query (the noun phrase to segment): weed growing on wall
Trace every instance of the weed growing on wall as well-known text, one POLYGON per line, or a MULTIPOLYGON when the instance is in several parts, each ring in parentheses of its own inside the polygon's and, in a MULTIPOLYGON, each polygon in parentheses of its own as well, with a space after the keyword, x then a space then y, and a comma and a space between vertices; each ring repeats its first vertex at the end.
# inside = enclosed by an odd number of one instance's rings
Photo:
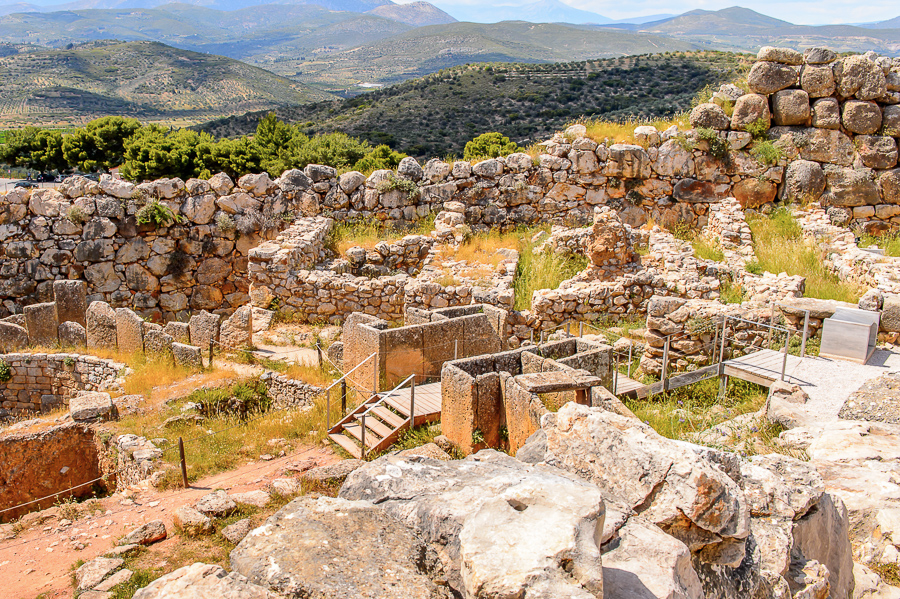
POLYGON ((183 217, 177 215, 169 208, 157 200, 153 199, 144 205, 136 214, 136 220, 139 225, 152 225, 157 228, 165 227, 172 223, 180 223, 184 221, 183 217))
POLYGON ((0 358, 0 382, 7 382, 12 378, 12 373, 10 365, 4 360, 0 358))

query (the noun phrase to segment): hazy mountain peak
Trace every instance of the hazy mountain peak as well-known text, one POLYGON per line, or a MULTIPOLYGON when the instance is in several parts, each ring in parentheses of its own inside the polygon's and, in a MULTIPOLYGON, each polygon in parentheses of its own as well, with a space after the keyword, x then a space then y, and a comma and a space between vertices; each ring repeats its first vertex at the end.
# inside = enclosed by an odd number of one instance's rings
POLYGON ((422 26, 458 22, 454 17, 433 5, 422 0, 406 4, 386 4, 366 12, 374 15, 415 26, 422 26))

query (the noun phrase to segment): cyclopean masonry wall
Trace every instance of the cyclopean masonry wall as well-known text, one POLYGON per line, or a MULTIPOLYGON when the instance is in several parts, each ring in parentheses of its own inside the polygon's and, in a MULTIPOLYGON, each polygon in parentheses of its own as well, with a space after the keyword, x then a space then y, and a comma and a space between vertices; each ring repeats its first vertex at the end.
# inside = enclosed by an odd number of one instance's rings
MULTIPOLYGON (((290 215, 315 216, 321 214, 340 220, 375 218, 391 225, 409 224, 435 212, 439 240, 461 235, 464 228, 479 230, 537 223, 590 223, 595 206, 612 207, 627 225, 641 225, 649 219, 666 226, 682 223, 699 230, 709 222, 712 208, 731 195, 744 207, 758 207, 779 198, 821 201, 835 219, 873 233, 900 224, 900 188, 896 136, 900 136, 900 62, 871 55, 840 58, 824 48, 800 54, 790 50, 764 48, 749 75, 750 94, 728 85, 691 113, 691 124, 704 132, 637 128, 634 144, 596 144, 578 124, 543 144, 543 153, 535 157, 521 153, 477 163, 403 160, 396 174, 379 170, 369 176, 316 165, 286 172, 274 182, 265 174, 243 176, 236 186, 222 173, 207 181, 167 179, 135 186, 103 176, 99 183, 76 177, 58 190, 15 190, 0 198, 0 298, 5 312, 20 312, 23 305, 48 299, 51 279, 86 279, 90 300, 103 300, 157 319, 183 319, 188 312, 203 309, 225 314, 248 302, 247 259, 251 250, 289 224, 290 215), (137 226, 135 218, 142 202, 156 198, 185 221, 167 227, 137 226), (780 145, 785 155, 770 165, 755 158, 749 124, 773 124, 768 136, 780 145), (413 193, 396 183, 397 177, 416 183, 413 193)), ((372 295, 389 298, 385 307, 366 302, 375 316, 402 315, 398 284, 373 282, 372 295)), ((334 303, 325 301, 319 316, 343 314, 334 303)), ((351 279, 334 283, 333 291, 353 286, 359 283, 351 279)), ((331 285, 332 279, 308 283, 331 285)))

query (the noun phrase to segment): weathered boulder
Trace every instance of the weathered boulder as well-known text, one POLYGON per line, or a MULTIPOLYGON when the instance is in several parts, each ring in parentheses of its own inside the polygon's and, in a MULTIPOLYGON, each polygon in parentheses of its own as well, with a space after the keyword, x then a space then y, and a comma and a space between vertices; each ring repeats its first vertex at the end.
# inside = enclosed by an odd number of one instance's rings
POLYGON ((173 341, 186 344, 190 343, 190 331, 188 323, 169 321, 163 328, 163 333, 164 333, 172 337, 173 341))
POLYGON ((898 150, 896 141, 892 137, 884 136, 858 135, 855 140, 859 156, 864 166, 875 169, 889 169, 895 167, 898 161, 898 150))
POLYGON ((29 337, 26 328, 9 322, 0 322, 0 351, 5 353, 17 351, 28 346, 29 342, 29 337))
POLYGON ((854 587, 854 591, 852 599, 900 599, 900 588, 886 584, 882 580, 880 576, 869 568, 859 563, 854 563, 853 569, 854 587))
POLYGON ((115 348, 117 344, 117 334, 116 313, 106 302, 94 301, 89 306, 86 312, 87 332, 87 343, 89 348, 115 348))
POLYGON ((226 516, 237 510, 237 505, 224 490, 219 490, 208 494, 201 498, 194 506, 196 510, 210 517, 217 518, 226 516))
MULTIPOLYGON (((275 180, 275 184, 280 188, 282 192, 292 197, 302 193, 311 189, 313 185, 313 181, 300 169, 287 169, 275 180)), ((351 176, 354 173, 346 173, 351 176)), ((346 194, 350 192, 345 190, 346 194)))
POLYGON ((834 64, 834 72, 837 94, 844 99, 854 96, 860 100, 874 100, 882 97, 887 92, 884 71, 877 65, 860 54, 841 59, 834 64))
POLYGON ((540 596, 583 598, 603 596, 599 543, 609 539, 623 523, 628 508, 605 520, 604 502, 598 488, 568 473, 545 465, 530 466, 493 450, 484 450, 464 460, 446 462, 418 457, 385 456, 354 471, 341 488, 340 498, 371 501, 419 532, 429 542, 437 544, 450 587, 463 596, 516 597, 540 588, 540 596))
POLYGON ((827 129, 836 130, 841 128, 841 114, 839 102, 835 98, 825 97, 815 101, 812 106, 811 125, 818 129, 827 129))
POLYGON ((730 125, 730 120, 722 108, 716 104, 709 102, 700 104, 693 109, 690 114, 690 123, 693 128, 706 128, 718 130, 727 130, 730 125))
POLYGON ((55 280, 53 284, 54 301, 57 307, 58 318, 60 322, 72 321, 86 327, 87 294, 87 286, 84 281, 76 280, 55 280))
POLYGON ((304 483, 311 489, 338 489, 352 472, 365 464, 365 461, 354 459, 346 459, 331 465, 321 466, 310 469, 303 473, 301 477, 304 483))
POLYGON ((220 196, 228 195, 234 189, 234 184, 231 178, 226 173, 219 173, 209 178, 208 183, 212 190, 216 192, 220 196))
POLYGON ((844 128, 853 133, 864 135, 871 135, 877 132, 882 124, 882 115, 880 107, 875 102, 871 102, 856 100, 851 100, 844 103, 842 113, 842 124, 844 128))
POLYGON ((829 164, 825 166, 826 186, 822 199, 828 205, 849 207, 879 204, 879 196, 872 171, 868 169, 852 169, 829 164))
POLYGON ((802 159, 791 161, 787 166, 784 177, 783 197, 788 201, 802 203, 818 201, 824 191, 826 184, 825 172, 819 163, 802 159))
POLYGON ((247 174, 241 177, 238 181, 238 186, 245 191, 255 197, 261 197, 271 190, 275 185, 266 172, 256 174, 247 174))
POLYGON ((219 341, 222 347, 229 349, 234 349, 248 347, 252 344, 253 325, 252 320, 253 308, 249 304, 239 308, 221 324, 219 336, 219 341))
POLYGON ((239 543, 253 528, 250 519, 246 518, 222 528, 221 533, 223 537, 233 544, 239 543))
POLYGON ((38 345, 51 346, 55 345, 58 339, 58 331, 59 323, 55 301, 25 306, 23 311, 26 319, 26 326, 31 344, 38 345))
POLYGON ((166 527, 162 520, 153 520, 136 528, 122 538, 117 545, 130 545, 134 544, 145 545, 149 545, 165 539, 167 535, 166 527))
POLYGON ((841 131, 814 128, 808 131, 808 143, 801 148, 801 157, 805 160, 848 166, 852 165, 855 152, 855 147, 851 139, 841 131))
POLYGON ((804 50, 803 56, 805 64, 828 64, 837 60, 837 54, 833 51, 827 48, 819 47, 811 47, 804 50))
MULTIPOLYGON (((596 484, 606 496, 620 499, 633 509, 640 506, 642 515, 688 546, 694 554, 703 551, 703 561, 736 567, 744 558, 743 540, 749 535, 750 514, 739 486, 696 447, 667 440, 644 423, 596 408, 591 408, 570 402, 553 415, 544 415, 541 432, 547 438, 543 462, 578 474, 596 484)), ((726 456, 718 456, 720 460, 727 461, 726 456)))
POLYGON ((211 341, 219 342, 221 316, 203 310, 198 314, 192 315, 189 322, 190 341, 192 345, 205 349, 209 347, 211 341))
POLYGON ((214 527, 211 519, 207 516, 190 506, 182 506, 173 513, 173 523, 185 536, 192 537, 209 534, 213 533, 214 527))
POLYGON ((230 563, 233 571, 244 576, 252 583, 266 587, 286 597, 364 597, 426 599, 443 597, 444 593, 429 577, 429 573, 436 571, 437 557, 432 549, 409 527, 390 515, 384 510, 366 501, 349 501, 324 497, 316 499, 301 497, 288 504, 267 520, 264 525, 250 532, 230 554, 230 563))
POLYGON ((172 349, 172 345, 174 341, 173 337, 167 334, 161 329, 154 329, 144 331, 144 347, 146 352, 161 355, 171 355, 172 349))
POLYGON ((883 117, 882 124, 884 134, 897 138, 900 137, 900 105, 890 105, 883 108, 883 117))
POLYGON ((205 194, 190 196, 185 200, 181 207, 181 212, 183 216, 195 224, 202 225, 207 224, 211 222, 216 211, 216 195, 212 193, 205 193, 205 194))
POLYGON ((894 294, 884 294, 882 313, 880 323, 880 330, 887 332, 900 332, 900 295, 894 294))
POLYGON ((87 345, 87 336, 85 328, 80 324, 76 322, 67 321, 61 323, 58 328, 58 341, 64 347, 82 347, 87 345))
POLYGON ((801 65, 804 61, 804 55, 794 49, 768 46, 764 46, 758 51, 757 58, 758 61, 766 61, 789 65, 801 65))
POLYGON ((751 91, 758 94, 768 95, 792 86, 797 82, 798 76, 798 69, 792 66, 780 64, 775 62, 765 61, 758 61, 753 66, 748 75, 748 81, 751 91))
POLYGON ((85 563, 75 571, 76 590, 80 592, 87 591, 95 587, 124 564, 124 560, 119 558, 113 558, 97 557, 85 563))
POLYGON ((810 107, 809 96, 807 92, 802 90, 783 90, 775 93, 772 99, 772 110, 774 123, 779 126, 785 126, 808 125, 811 116, 810 107))
POLYGON ((175 363, 189 368, 202 369, 203 365, 202 360, 202 353, 200 348, 195 346, 176 342, 172 342, 172 352, 175 363))
POLYGON ((591 234, 585 251, 594 266, 622 266, 631 262, 635 259, 635 255, 630 234, 615 211, 607 207, 601 207, 596 211, 591 234))
POLYGON ((193 599, 210 598, 233 599, 278 599, 278 596, 264 588, 249 582, 241 575, 234 572, 228 574, 221 566, 204 564, 199 562, 181 568, 159 578, 134 594, 133 599, 193 599))
POLYGON ((733 194, 740 204, 742 208, 756 208, 774 200, 777 192, 777 187, 771 181, 755 178, 746 178, 735 184, 733 188, 733 194))
POLYGON ((767 129, 770 124, 771 116, 768 100, 766 96, 758 94, 745 94, 738 99, 735 105, 731 120, 731 128, 738 131, 746 130, 747 126, 755 123, 761 120, 765 123, 767 129))
POLYGON ((90 421, 100 419, 110 419, 116 417, 116 409, 109 393, 101 392, 85 392, 69 400, 69 409, 72 419, 76 421, 90 421))
POLYGON ((800 77, 801 88, 812 98, 819 98, 831 96, 834 92, 835 88, 835 84, 833 70, 830 66, 824 65, 805 65, 801 68, 800 77))
POLYGON ((694 176, 695 170, 695 166, 692 153, 685 149, 675 140, 668 140, 659 147, 657 158, 654 165, 655 170, 659 175, 678 178, 694 176))
POLYGON ((423 170, 416 159, 413 157, 409 156, 402 159, 399 164, 397 170, 398 176, 416 181, 422 179, 423 175, 423 170))

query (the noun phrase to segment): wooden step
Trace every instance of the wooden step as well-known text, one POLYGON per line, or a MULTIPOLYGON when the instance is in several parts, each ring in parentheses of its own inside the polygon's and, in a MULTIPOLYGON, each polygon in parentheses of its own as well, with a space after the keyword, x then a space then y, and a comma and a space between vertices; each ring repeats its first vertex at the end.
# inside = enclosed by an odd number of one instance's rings
MULTIPOLYGON (((371 449, 378 445, 378 443, 384 438, 374 433, 367 425, 365 439, 367 448, 371 449)), ((344 430, 361 442, 362 440, 362 427, 358 424, 349 424, 344 426, 344 430)))
POLYGON ((346 451, 357 459, 361 458, 361 453, 360 446, 344 434, 340 433, 333 433, 328 435, 330 439, 346 451))
POLYGON ((389 397, 385 399, 383 403, 389 405, 397 410, 403 418, 409 418, 409 402, 407 398, 402 399, 393 397, 389 397))
POLYGON ((377 416, 395 429, 403 424, 407 420, 391 410, 383 406, 379 406, 371 410, 371 413, 377 416))
MULTIPOLYGON (((365 423, 367 429, 375 432, 382 439, 391 434, 395 429, 388 426, 376 418, 371 413, 367 415, 365 423)), ((357 419, 360 424, 362 419, 357 419)))

